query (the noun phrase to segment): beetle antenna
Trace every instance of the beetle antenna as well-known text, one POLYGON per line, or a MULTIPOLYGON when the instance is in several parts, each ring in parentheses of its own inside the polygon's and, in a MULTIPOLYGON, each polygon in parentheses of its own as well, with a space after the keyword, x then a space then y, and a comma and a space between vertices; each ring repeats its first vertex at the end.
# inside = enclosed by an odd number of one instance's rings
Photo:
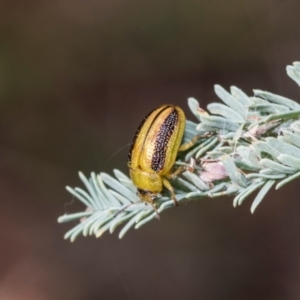
MULTIPOLYGON (((141 201, 137 201, 139 202, 134 202, 130 204, 127 205, 121 209, 116 212, 113 217, 115 218, 116 217, 122 212, 132 205, 137 204, 143 202, 141 201)), ((155 205, 155 204, 152 203, 151 205, 154 210, 156 213, 156 214, 155 218, 159 220, 160 220, 160 216, 155 205)))
POLYGON ((132 205, 135 204, 140 203, 138 202, 133 202, 135 203, 131 203, 125 206, 121 209, 116 212, 113 217, 115 218, 116 217, 122 212, 132 205))
POLYGON ((107 164, 120 152, 127 148, 132 144, 128 143, 126 144, 115 151, 110 155, 106 163, 107 164))
POLYGON ((137 202, 133 202, 125 206, 121 209, 117 211, 114 215, 114 218, 120 214, 122 212, 132 205, 142 203, 142 201, 135 201, 137 202))

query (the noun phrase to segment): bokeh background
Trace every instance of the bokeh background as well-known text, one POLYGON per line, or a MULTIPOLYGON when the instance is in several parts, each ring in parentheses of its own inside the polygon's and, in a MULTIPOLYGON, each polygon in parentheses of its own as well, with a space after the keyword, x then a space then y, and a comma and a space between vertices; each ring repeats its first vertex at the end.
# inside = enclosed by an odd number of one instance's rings
POLYGON ((300 29, 299 20, 300 2, 296 0, 239 0, 223 1, 213 0, 157 1, 93 0, 25 1, 0 1, 0 244, 0 300, 99 299, 286 299, 300 299, 299 184, 295 182, 275 193, 269 193, 254 215, 250 215, 250 199, 241 207, 233 209, 231 198, 203 199, 163 213, 160 223, 155 220, 138 230, 132 230, 120 241, 116 234, 106 234, 99 239, 79 237, 74 244, 64 240, 62 235, 76 223, 58 224, 57 217, 67 212, 83 210, 82 205, 64 190, 65 185, 82 186, 77 173, 79 169, 86 174, 103 171, 111 173, 114 167, 126 171, 126 156, 134 133, 142 118, 153 108, 164 103, 174 103, 184 108, 189 118, 193 119, 187 108, 186 99, 191 96, 196 97, 204 108, 208 102, 219 101, 212 90, 215 82, 228 89, 233 84, 251 95, 253 87, 263 89, 299 100, 299 88, 286 76, 285 67, 300 58, 300 29))

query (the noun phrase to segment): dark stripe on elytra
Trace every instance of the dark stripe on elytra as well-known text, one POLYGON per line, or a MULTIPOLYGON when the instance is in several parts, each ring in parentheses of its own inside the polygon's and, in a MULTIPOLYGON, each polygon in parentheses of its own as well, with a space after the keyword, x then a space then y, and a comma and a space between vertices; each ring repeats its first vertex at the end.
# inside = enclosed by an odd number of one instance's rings
POLYGON ((151 163, 151 169, 157 172, 158 172, 164 168, 166 153, 169 141, 171 137, 178 122, 178 111, 175 109, 173 109, 168 116, 161 125, 160 129, 157 135, 157 137, 155 143, 155 147, 151 163))
MULTIPOLYGON (((157 108, 147 114, 138 127, 133 139, 129 153, 128 152, 127 163, 130 164, 131 162, 132 154, 136 141, 141 130, 146 121, 149 117, 157 108)), ((155 121, 162 111, 163 111, 170 106, 168 106, 160 112, 154 119, 149 127, 148 132, 147 130, 146 136, 147 137, 148 134, 150 129, 151 129, 153 122, 155 121)), ((145 138, 144 142, 145 143, 146 138, 145 138)), ((143 145, 142 148, 144 147, 144 143, 143 145)))

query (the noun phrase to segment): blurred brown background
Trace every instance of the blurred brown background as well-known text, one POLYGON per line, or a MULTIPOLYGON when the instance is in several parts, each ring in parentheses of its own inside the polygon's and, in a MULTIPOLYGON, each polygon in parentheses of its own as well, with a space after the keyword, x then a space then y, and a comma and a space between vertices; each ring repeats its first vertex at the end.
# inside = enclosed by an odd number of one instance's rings
POLYGON ((0 1, 0 178, 1 224, 0 300, 99 299, 294 299, 300 299, 299 188, 295 182, 277 192, 269 193, 254 215, 250 215, 250 198, 240 207, 233 210, 231 198, 204 199, 170 210, 163 214, 160 222, 154 220, 139 230, 131 230, 122 241, 115 235, 106 234, 100 239, 80 237, 74 244, 63 240, 63 234, 76 223, 57 224, 57 217, 65 213, 82 210, 83 206, 64 190, 65 185, 82 186, 76 171, 81 170, 87 175, 91 172, 110 171, 115 167, 125 171, 128 146, 140 121, 149 110, 163 103, 175 103, 184 108, 191 119, 186 103, 188 97, 195 96, 204 108, 208 102, 218 101, 213 92, 213 84, 218 83, 227 89, 234 84, 251 95, 252 88, 259 88, 299 100, 299 88, 286 76, 285 67, 300 58, 299 1, 246 0, 224 1, 209 0, 136 1, 112 0, 94 1, 64 0, 56 1, 0 1))

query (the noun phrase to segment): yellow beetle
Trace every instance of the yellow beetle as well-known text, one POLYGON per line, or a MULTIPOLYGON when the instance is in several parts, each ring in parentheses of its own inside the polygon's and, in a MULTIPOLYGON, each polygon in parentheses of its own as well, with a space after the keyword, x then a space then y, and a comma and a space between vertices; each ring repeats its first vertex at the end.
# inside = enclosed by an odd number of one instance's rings
POLYGON ((131 178, 138 191, 138 195, 141 200, 152 205, 156 211, 154 200, 157 198, 157 194, 161 192, 164 185, 170 192, 175 205, 178 205, 173 188, 168 179, 173 177, 187 168, 179 167, 172 175, 171 170, 175 162, 178 151, 185 150, 195 143, 198 137, 189 143, 185 144, 180 147, 184 133, 186 120, 183 110, 177 106, 173 105, 164 105, 155 109, 146 116, 138 128, 133 140, 131 148, 127 160, 131 178))

